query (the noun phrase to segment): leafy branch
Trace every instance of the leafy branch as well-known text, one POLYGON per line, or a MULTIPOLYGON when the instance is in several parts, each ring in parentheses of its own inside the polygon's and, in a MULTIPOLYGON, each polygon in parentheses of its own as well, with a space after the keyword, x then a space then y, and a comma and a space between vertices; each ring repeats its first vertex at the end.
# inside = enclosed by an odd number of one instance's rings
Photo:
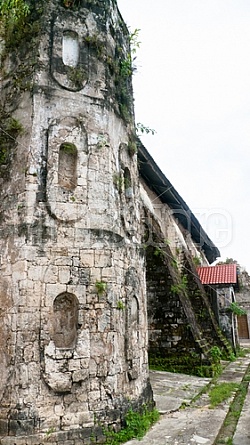
POLYGON ((139 123, 136 124, 136 131, 137 135, 139 132, 141 135, 144 134, 152 134, 152 135, 156 134, 156 130, 150 128, 139 122, 139 123))
POLYGON ((232 302, 229 307, 229 310, 236 315, 240 316, 245 315, 246 315, 247 312, 238 305, 238 303, 234 302, 232 302))
POLYGON ((133 54, 135 54, 137 50, 140 46, 141 42, 138 40, 139 36, 140 29, 136 28, 133 32, 130 33, 129 38, 130 46, 132 55, 133 54))

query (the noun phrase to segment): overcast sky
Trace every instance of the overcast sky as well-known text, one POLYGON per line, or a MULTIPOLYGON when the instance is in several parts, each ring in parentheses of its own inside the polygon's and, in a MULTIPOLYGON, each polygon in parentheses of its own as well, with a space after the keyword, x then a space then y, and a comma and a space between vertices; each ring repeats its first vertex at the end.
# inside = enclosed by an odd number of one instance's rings
POLYGON ((140 48, 137 52, 137 71, 133 78, 136 121, 156 130, 157 134, 140 138, 164 173, 197 217, 210 237, 220 250, 222 259, 233 257, 250 272, 250 200, 249 196, 250 170, 250 0, 117 0, 120 11, 131 32, 139 27, 140 48))

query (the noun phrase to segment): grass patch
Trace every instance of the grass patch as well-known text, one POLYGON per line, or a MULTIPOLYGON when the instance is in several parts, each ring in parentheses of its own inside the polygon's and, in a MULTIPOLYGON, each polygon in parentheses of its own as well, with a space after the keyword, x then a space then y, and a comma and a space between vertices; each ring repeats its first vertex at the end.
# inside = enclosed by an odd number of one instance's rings
POLYGON ((240 385, 236 383, 219 383, 221 384, 216 384, 209 392, 210 403, 210 407, 213 408, 229 398, 232 394, 234 392, 238 389, 240 385))
POLYGON ((241 347, 237 349, 237 353, 236 356, 239 357, 244 357, 248 354, 250 353, 250 349, 248 348, 243 348, 241 347))
POLYGON ((250 376, 250 366, 249 366, 242 381, 239 385, 238 390, 231 405, 222 427, 218 436, 215 442, 215 445, 223 444, 232 445, 233 443, 233 438, 237 425, 247 393, 248 389, 249 382, 250 376))
POLYGON ((149 411, 145 408, 142 413, 134 412, 131 408, 128 412, 125 418, 125 427, 118 432, 110 431, 105 431, 105 435, 107 439, 106 445, 119 445, 128 441, 134 438, 141 439, 153 424, 158 421, 160 416, 159 412, 155 409, 149 411))

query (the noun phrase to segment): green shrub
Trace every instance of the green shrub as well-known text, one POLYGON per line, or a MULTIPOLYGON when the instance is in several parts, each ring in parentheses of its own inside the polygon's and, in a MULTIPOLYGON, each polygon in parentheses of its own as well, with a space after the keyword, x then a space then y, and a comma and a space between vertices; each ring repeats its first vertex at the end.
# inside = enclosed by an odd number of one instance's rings
POLYGON ((240 316, 245 315, 246 315, 246 311, 239 306, 238 303, 234 302, 232 302, 229 307, 229 310, 236 315, 240 316))
POLYGON ((104 431, 107 438, 106 445, 119 445, 128 441, 134 438, 141 439, 153 424, 158 421, 160 416, 159 412, 155 409, 151 411, 144 407, 143 412, 141 413, 136 412, 131 409, 128 412, 125 418, 125 427, 118 432, 110 431, 104 431))

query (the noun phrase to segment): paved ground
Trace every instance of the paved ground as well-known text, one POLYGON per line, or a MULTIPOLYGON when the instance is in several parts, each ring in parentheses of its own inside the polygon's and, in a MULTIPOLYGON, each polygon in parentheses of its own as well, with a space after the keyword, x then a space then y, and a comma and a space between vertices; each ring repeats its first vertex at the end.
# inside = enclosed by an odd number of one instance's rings
POLYGON ((182 404, 189 404, 194 397, 212 380, 208 378, 201 378, 193 376, 189 376, 182 374, 177 374, 166 372, 154 371, 150 371, 150 379, 154 394, 154 398, 157 408, 161 414, 170 413, 179 409, 182 404))
MULTIPOLYGON (((191 400, 200 393, 203 388, 208 385, 211 379, 207 379, 178 374, 159 372, 151 372, 151 381, 155 396, 156 406, 162 415, 160 419, 145 436, 142 440, 131 440, 125 444, 128 445, 213 445, 224 421, 230 406, 232 399, 220 405, 214 409, 210 408, 208 394, 203 394, 194 404, 190 405, 191 400), (184 402, 187 407, 184 409, 180 409, 184 402)), ((233 445, 250 445, 250 392, 248 392, 234 438, 233 445)), ((219 378, 218 382, 235 382, 240 383, 250 362, 250 352, 246 357, 242 357, 233 362, 228 364, 219 378)), ((243 344, 244 347, 250 348, 250 342, 243 344)))
POLYGON ((250 443, 250 389, 249 387, 248 392, 242 411, 237 427, 234 437, 233 445, 249 445, 250 443))

